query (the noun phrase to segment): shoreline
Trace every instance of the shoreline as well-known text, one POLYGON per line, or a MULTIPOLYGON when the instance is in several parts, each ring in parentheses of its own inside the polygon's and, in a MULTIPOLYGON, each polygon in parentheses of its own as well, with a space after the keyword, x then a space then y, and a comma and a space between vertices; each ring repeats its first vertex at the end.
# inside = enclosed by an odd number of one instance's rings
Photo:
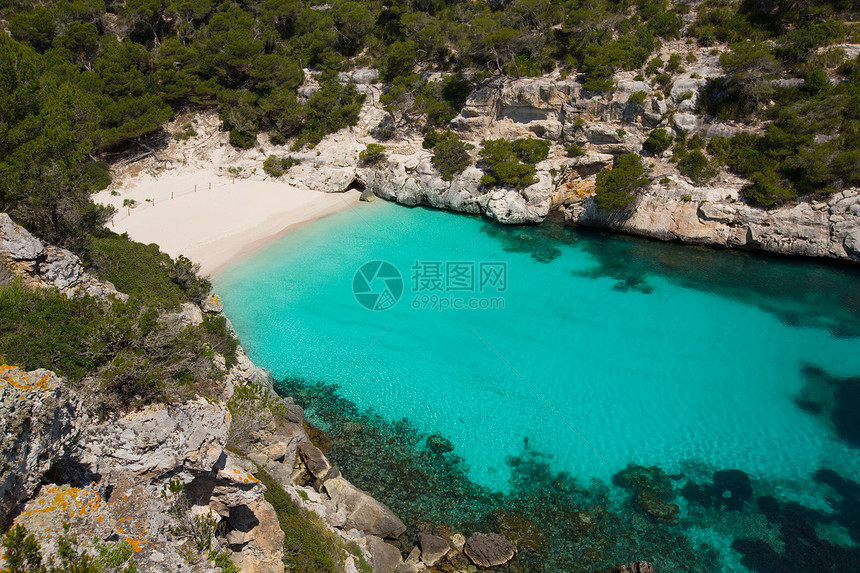
POLYGON ((298 188, 276 181, 226 177, 206 169, 168 171, 159 175, 142 174, 134 178, 127 176, 110 188, 94 195, 94 201, 115 207, 117 211, 107 227, 118 234, 127 233, 132 239, 146 244, 157 243, 162 251, 173 257, 183 255, 200 265, 200 274, 212 277, 240 258, 260 249, 287 233, 308 223, 355 206, 362 194, 356 190, 339 193, 328 193, 298 188))

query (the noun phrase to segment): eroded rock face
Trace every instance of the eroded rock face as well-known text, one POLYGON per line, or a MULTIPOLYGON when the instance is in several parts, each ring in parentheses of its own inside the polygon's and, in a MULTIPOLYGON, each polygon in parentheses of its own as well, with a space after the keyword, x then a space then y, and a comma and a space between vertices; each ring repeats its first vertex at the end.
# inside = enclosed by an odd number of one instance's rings
POLYGON ((25 282, 42 287, 55 287, 68 296, 80 295, 84 294, 98 298, 114 298, 127 301, 128 295, 119 292, 109 281, 102 281, 86 272, 79 258, 68 250, 51 245, 45 245, 21 226, 16 224, 6 213, 0 213, 0 262, 5 260, 14 272, 24 278, 25 282))
POLYGON ((516 546, 501 535, 492 533, 488 534, 482 533, 475 533, 467 540, 464 548, 464 552, 473 563, 481 567, 492 567, 504 564, 511 560, 514 556, 516 552, 516 546))
POLYGON ((0 370, 0 526, 5 522, 10 511, 32 495, 39 485, 44 474, 67 456, 87 423, 79 400, 54 373, 47 370, 24 372, 15 367, 1 365, 0 370))
POLYGON ((225 406, 201 398, 175 405, 153 405, 111 421, 92 426, 81 434, 80 442, 58 475, 64 485, 45 485, 23 508, 13 523, 22 525, 35 534, 48 552, 54 550, 64 522, 70 524, 71 532, 83 538, 127 540, 135 551, 137 560, 149 571, 204 571, 212 568, 208 550, 200 550, 197 540, 204 522, 223 523, 226 531, 225 546, 213 535, 211 541, 213 550, 230 549, 243 572, 282 573, 283 535, 272 507, 262 498, 265 488, 252 474, 256 469, 253 464, 223 450, 229 427, 229 414, 225 406))
POLYGON ((860 239, 860 191, 853 189, 836 194, 826 203, 805 203, 767 211, 734 201, 729 190, 698 189, 698 197, 676 198, 671 192, 652 184, 652 188, 637 199, 632 210, 623 218, 614 213, 597 209, 591 197, 581 198, 565 210, 565 218, 571 224, 614 228, 625 232, 667 240, 677 240, 687 243, 762 250, 776 253, 852 260, 860 262, 858 243, 860 239))

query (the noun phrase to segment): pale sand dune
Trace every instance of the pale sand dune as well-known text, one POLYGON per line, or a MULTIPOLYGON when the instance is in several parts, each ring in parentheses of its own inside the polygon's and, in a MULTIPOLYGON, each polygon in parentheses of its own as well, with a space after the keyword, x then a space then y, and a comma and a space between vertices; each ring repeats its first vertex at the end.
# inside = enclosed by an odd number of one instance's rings
POLYGON ((109 228, 118 233, 127 233, 132 239, 144 243, 157 243, 164 252, 174 257, 181 254, 201 265, 201 274, 213 275, 232 260, 262 246, 287 231, 308 222, 344 209, 356 208, 361 193, 357 191, 333 194, 295 188, 280 182, 242 179, 219 176, 204 168, 191 171, 170 171, 155 177, 143 174, 130 180, 117 189, 120 195, 111 195, 109 191, 100 192, 93 198, 98 202, 115 206, 118 210, 109 228), (137 202, 134 208, 121 207, 127 198, 137 202))

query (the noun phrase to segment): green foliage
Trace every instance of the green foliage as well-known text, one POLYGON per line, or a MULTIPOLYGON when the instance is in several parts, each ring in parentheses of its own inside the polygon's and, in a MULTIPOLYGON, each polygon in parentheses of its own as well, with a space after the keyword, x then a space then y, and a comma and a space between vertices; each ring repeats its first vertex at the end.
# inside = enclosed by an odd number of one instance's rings
POLYGON ((754 172, 751 177, 751 184, 743 188, 740 192, 740 196, 753 205, 769 208, 796 199, 797 194, 786 182, 773 172, 754 172))
POLYGON ((255 476, 266 486, 265 498, 274 508, 278 518, 279 524, 285 535, 284 542, 284 562, 287 569, 299 573, 333 573, 342 569, 344 543, 334 534, 329 531, 317 515, 299 508, 281 486, 264 471, 260 470, 255 476))
POLYGON ((643 144, 643 148, 650 153, 654 155, 660 155, 671 146, 673 139, 666 129, 662 128, 653 129, 643 144))
POLYGON ((431 126, 426 129, 422 143, 422 147, 425 149, 433 149, 438 142, 439 138, 439 134, 436 129, 431 126))
POLYGON ((40 542, 21 525, 16 525, 3 536, 2 543, 4 549, 6 566, 2 573, 137 573, 138 569, 131 546, 126 541, 109 543, 96 540, 91 543, 89 548, 81 546, 75 535, 60 535, 57 539, 57 552, 44 558, 40 542))
POLYGON ((535 171, 535 164, 547 158, 549 149, 549 141, 534 139, 521 139, 510 141, 500 139, 484 141, 480 154, 489 167, 489 172, 482 177, 481 181, 482 185, 508 185, 520 189, 524 188, 536 182, 534 175, 535 171))
POLYGON ((646 92, 641 90, 631 94, 628 100, 631 103, 639 105, 644 105, 646 97, 646 92))
POLYGON ((290 156, 283 157, 274 155, 270 155, 263 163, 263 168, 266 173, 273 177, 278 178, 288 171, 292 166, 298 164, 300 161, 290 156))
POLYGON ((719 172, 718 168, 697 148, 684 155, 679 162, 678 166, 681 173, 689 178, 695 183, 700 185, 704 184, 713 179, 719 172))
POLYGON ((451 181, 455 175, 460 173, 471 164, 471 159, 468 153, 474 146, 464 143, 456 135, 451 132, 447 132, 437 135, 433 150, 433 156, 431 161, 434 166, 440 173, 443 179, 447 181, 451 181))
POLYGON ((366 148, 359 153, 359 163, 363 166, 374 166, 378 165, 386 160, 385 147, 379 144, 372 143, 367 144, 366 148))
POLYGON ((605 169, 597 175, 595 190, 595 204, 600 209, 620 210, 632 204, 635 198, 635 193, 649 183, 645 173, 641 158, 635 154, 624 154, 616 158, 612 169, 605 169))
POLYGON ((566 155, 571 158, 575 157, 579 157, 585 155, 585 150, 580 146, 576 144, 572 144, 565 146, 566 155))
POLYGON ((103 232, 93 238, 88 255, 88 261, 97 269, 100 275, 114 284, 118 290, 146 301, 150 304, 162 308, 175 308, 185 300, 200 302, 210 293, 211 285, 208 280, 197 277, 198 267, 185 257, 180 255, 176 260, 161 252, 156 244, 145 245, 132 241, 125 235, 103 232))

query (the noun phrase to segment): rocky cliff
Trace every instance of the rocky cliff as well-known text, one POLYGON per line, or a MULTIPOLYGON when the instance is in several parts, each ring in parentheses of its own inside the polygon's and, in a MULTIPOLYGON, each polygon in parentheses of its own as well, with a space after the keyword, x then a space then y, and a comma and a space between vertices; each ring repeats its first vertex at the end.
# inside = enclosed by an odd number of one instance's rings
POLYGON ((626 74, 618 74, 617 89, 609 93, 590 93, 574 80, 557 77, 512 79, 496 77, 474 91, 450 126, 465 140, 478 146, 483 139, 539 137, 552 141, 549 157, 536 165, 536 183, 524 189, 482 186, 480 180, 485 168, 473 150, 473 165, 447 182, 431 164, 432 153, 421 146, 421 136, 404 128, 393 139, 379 140, 375 136, 391 119, 377 102, 381 86, 364 83, 358 87, 369 94, 358 127, 329 137, 311 154, 296 155, 306 162, 288 173, 289 184, 336 193, 355 186, 366 189, 366 193, 409 206, 420 205, 485 216, 505 224, 538 224, 553 210, 561 210, 569 224, 610 228, 659 239, 798 255, 860 261, 860 200, 856 189, 844 190, 825 201, 807 202, 772 210, 750 207, 739 200, 738 192, 746 182, 724 170, 710 186, 696 186, 680 174, 669 152, 648 158, 652 182, 631 208, 622 213, 600 212, 591 197, 597 172, 612 165, 615 155, 641 152, 649 131, 660 126, 672 134, 683 132, 709 138, 758 130, 762 127, 733 124, 694 114, 695 104, 708 78, 723 75, 715 56, 706 54, 695 65, 676 77, 666 97, 626 74), (370 141, 386 145, 387 160, 382 166, 360 167, 357 153, 370 141), (585 155, 568 158, 564 150, 567 144, 580 145, 585 155))

